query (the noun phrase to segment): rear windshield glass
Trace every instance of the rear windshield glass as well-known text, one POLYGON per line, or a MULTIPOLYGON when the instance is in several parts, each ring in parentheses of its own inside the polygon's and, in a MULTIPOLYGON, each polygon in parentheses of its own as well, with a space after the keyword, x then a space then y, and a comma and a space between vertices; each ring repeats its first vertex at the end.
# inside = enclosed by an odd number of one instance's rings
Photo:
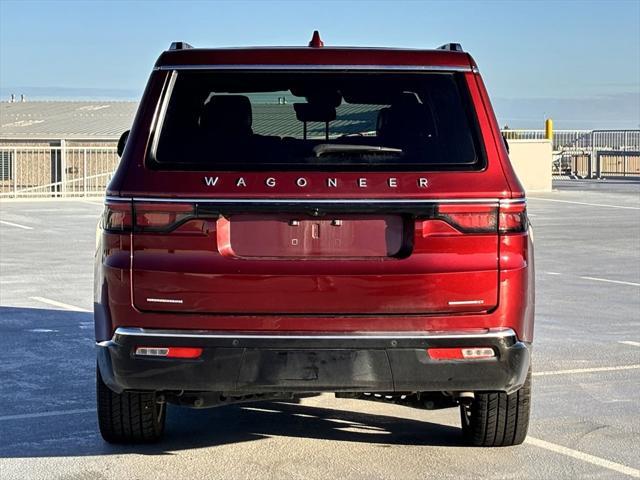
POLYGON ((483 158, 478 142, 477 128, 466 87, 461 77, 452 73, 416 73, 260 72, 188 71, 174 72, 155 133, 149 162, 151 167, 159 169, 233 170, 336 170, 351 171, 374 170, 468 170, 483 168, 483 158))

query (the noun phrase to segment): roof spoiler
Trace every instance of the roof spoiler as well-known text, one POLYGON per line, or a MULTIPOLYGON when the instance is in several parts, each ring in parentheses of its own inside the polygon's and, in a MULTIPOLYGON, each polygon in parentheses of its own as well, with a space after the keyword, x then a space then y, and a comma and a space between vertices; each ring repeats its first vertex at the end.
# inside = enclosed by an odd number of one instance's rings
POLYGON ((443 50, 459 52, 463 52, 463 50, 460 43, 447 43, 443 45, 442 45, 437 48, 439 50, 443 50))

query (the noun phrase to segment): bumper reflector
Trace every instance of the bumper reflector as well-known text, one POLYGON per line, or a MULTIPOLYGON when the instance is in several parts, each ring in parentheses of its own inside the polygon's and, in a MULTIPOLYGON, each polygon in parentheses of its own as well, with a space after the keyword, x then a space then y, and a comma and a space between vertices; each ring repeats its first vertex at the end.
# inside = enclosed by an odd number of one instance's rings
POLYGON ((191 359, 200 357, 202 353, 202 348, 184 347, 137 347, 135 350, 135 355, 140 356, 158 357, 167 358, 182 358, 191 359))
POLYGON ((495 357, 495 353, 493 349, 488 347, 469 347, 465 348, 431 348, 427 349, 430 358, 437 360, 463 360, 467 359, 471 360, 476 359, 486 359, 495 357))

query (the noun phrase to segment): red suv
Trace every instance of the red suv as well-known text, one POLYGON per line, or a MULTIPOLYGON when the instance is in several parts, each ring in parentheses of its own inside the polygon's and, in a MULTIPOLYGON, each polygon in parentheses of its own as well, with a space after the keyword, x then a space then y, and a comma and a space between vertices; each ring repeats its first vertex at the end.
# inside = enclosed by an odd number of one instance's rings
POLYGON ((197 408, 260 400, 282 400, 314 392, 334 392, 337 396, 394 402, 428 409, 460 406, 463 437, 473 445, 493 446, 521 444, 527 433, 530 399, 530 360, 534 312, 533 248, 523 189, 513 170, 486 91, 474 60, 455 43, 432 50, 324 47, 317 34, 307 48, 196 49, 181 41, 162 53, 153 70, 131 130, 120 139, 121 162, 107 190, 96 257, 95 282, 95 330, 98 349, 97 396, 99 424, 103 437, 110 442, 153 441, 162 435, 167 402, 197 408))

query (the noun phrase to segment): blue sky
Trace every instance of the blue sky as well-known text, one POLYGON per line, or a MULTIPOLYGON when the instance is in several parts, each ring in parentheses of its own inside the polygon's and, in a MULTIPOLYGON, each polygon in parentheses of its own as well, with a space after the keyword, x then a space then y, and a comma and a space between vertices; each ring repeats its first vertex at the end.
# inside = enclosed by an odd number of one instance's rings
POLYGON ((476 58, 503 123, 538 122, 546 115, 561 115, 561 121, 584 124, 586 115, 611 126, 640 127, 640 0, 546 2, 542 1, 378 2, 313 2, 291 1, 279 2, 137 1, 26 1, 0 0, 0 92, 4 101, 9 92, 39 97, 77 98, 81 97, 138 98, 157 55, 174 40, 184 40, 196 46, 306 45, 313 29, 319 29, 326 45, 388 46, 429 48, 451 41, 459 42, 476 58))

